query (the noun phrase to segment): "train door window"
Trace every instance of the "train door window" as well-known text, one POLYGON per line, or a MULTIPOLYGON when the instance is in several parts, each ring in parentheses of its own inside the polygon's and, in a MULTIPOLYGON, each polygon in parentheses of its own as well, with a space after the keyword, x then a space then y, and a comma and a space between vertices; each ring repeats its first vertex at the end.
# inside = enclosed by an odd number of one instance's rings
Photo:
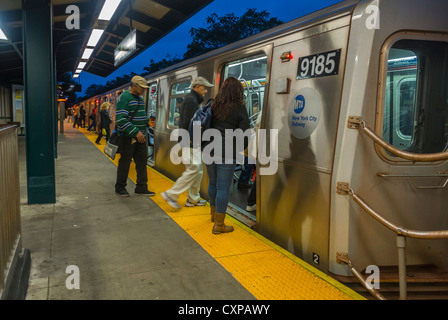
POLYGON ((150 83, 149 85, 147 101, 147 115, 149 119, 149 123, 150 125, 148 129, 148 160, 150 163, 154 163, 155 148, 154 143, 155 139, 154 138, 154 134, 156 118, 157 96, 158 92, 157 83, 150 83))
POLYGON ((154 117, 156 116, 157 96, 158 91, 157 90, 157 83, 151 83, 153 84, 149 84, 148 94, 147 113, 148 117, 154 117))
POLYGON ((191 91, 191 79, 184 80, 173 83, 171 87, 169 107, 168 121, 168 125, 177 127, 179 119, 180 112, 179 108, 183 102, 184 96, 191 91))
POLYGON ((387 73, 385 87, 385 99, 383 111, 383 139, 399 149, 406 151, 420 154, 442 152, 447 148, 448 140, 448 42, 410 39, 403 39, 394 43, 390 49, 387 60, 387 73))
POLYGON ((267 61, 267 57, 265 53, 241 59, 232 61, 226 64, 223 70, 223 80, 231 76, 240 80, 245 90, 245 98, 246 106, 252 127, 256 121, 260 111, 262 110, 266 83, 267 61))

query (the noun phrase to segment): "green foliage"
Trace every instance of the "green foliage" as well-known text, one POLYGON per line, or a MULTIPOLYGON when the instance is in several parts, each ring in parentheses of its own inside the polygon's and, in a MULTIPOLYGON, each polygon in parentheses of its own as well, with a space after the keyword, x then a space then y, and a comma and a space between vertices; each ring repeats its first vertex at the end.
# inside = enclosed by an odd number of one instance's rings
POLYGON ((145 67, 144 68, 145 72, 141 75, 143 76, 162 70, 170 66, 182 61, 183 59, 176 57, 171 58, 169 54, 165 58, 158 62, 156 62, 152 59, 151 58, 149 66, 145 67))
POLYGON ((184 59, 191 58, 246 38, 268 29, 275 27, 283 22, 276 18, 270 18, 270 14, 264 10, 258 13, 256 9, 248 9, 241 17, 237 17, 234 13, 228 14, 220 17, 215 13, 211 14, 206 20, 206 28, 191 28, 190 33, 192 41, 187 47, 187 51, 184 55, 184 59))

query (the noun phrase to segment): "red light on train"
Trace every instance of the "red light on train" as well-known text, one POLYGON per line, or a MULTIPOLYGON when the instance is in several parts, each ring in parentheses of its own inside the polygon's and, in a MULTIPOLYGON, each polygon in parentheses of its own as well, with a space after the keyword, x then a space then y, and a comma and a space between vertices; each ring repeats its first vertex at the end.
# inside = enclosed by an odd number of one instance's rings
POLYGON ((286 52, 282 53, 282 54, 280 58, 282 61, 283 62, 287 62, 291 60, 292 58, 293 60, 293 56, 291 52, 291 51, 286 52))

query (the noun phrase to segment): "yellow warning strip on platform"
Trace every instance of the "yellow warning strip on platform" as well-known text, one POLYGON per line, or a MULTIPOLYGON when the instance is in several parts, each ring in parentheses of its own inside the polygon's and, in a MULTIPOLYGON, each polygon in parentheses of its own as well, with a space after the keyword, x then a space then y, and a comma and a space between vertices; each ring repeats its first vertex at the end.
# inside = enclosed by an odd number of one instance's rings
MULTIPOLYGON (((163 210, 184 230, 229 272, 250 292, 259 300, 364 300, 365 298, 272 242, 228 215, 225 223, 234 227, 234 231, 227 234, 214 235, 211 231, 214 224, 210 221, 210 208, 208 204, 202 207, 185 207, 186 193, 179 197, 179 202, 182 207, 179 211, 175 211, 161 198, 161 193, 173 186, 173 181, 148 166, 148 187, 157 194, 150 198, 163 210)), ((105 140, 101 141, 102 145, 95 144, 96 134, 88 132, 84 129, 79 129, 82 133, 104 153, 105 140)), ((135 166, 132 162, 128 177, 135 182, 136 178, 135 166)), ((119 154, 114 161, 110 160, 118 165, 119 154)))

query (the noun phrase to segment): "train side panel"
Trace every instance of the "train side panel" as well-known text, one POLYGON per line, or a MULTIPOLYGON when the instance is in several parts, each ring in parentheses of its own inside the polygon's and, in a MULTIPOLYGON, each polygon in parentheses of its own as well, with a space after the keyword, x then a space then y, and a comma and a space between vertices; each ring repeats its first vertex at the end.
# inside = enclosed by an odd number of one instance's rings
POLYGON ((328 256, 330 213, 330 190, 336 132, 339 115, 340 100, 345 64, 346 51, 349 32, 350 11, 344 16, 298 32, 282 39, 274 48, 268 105, 264 127, 268 130, 278 130, 278 170, 275 174, 260 175, 256 178, 260 180, 260 209, 257 216, 257 224, 260 232, 311 264, 324 271, 328 270, 328 256), (281 60, 289 51, 294 58, 289 61, 281 60))
MULTIPOLYGON (((359 4, 354 13, 347 57, 347 64, 335 157, 335 168, 331 188, 332 192, 330 246, 330 271, 335 274, 350 275, 347 266, 336 263, 336 253, 346 253, 355 265, 362 270, 369 265, 386 266, 397 265, 396 234, 371 217, 353 201, 349 195, 337 194, 338 182, 348 182, 351 189, 379 214, 396 225, 413 230, 430 231, 448 229, 447 200, 448 188, 442 185, 447 178, 448 165, 446 161, 432 162, 414 162, 397 157, 379 148, 360 130, 347 128, 348 116, 359 116, 378 136, 399 149, 415 154, 424 154, 446 151, 447 143, 446 126, 448 122, 447 64, 448 30, 445 17, 448 7, 447 1, 365 1, 359 4), (369 29, 368 19, 372 8, 379 9, 379 26, 369 29)), ((447 271, 448 261, 448 240, 421 240, 407 237, 407 265, 434 265, 442 271, 447 271)))

